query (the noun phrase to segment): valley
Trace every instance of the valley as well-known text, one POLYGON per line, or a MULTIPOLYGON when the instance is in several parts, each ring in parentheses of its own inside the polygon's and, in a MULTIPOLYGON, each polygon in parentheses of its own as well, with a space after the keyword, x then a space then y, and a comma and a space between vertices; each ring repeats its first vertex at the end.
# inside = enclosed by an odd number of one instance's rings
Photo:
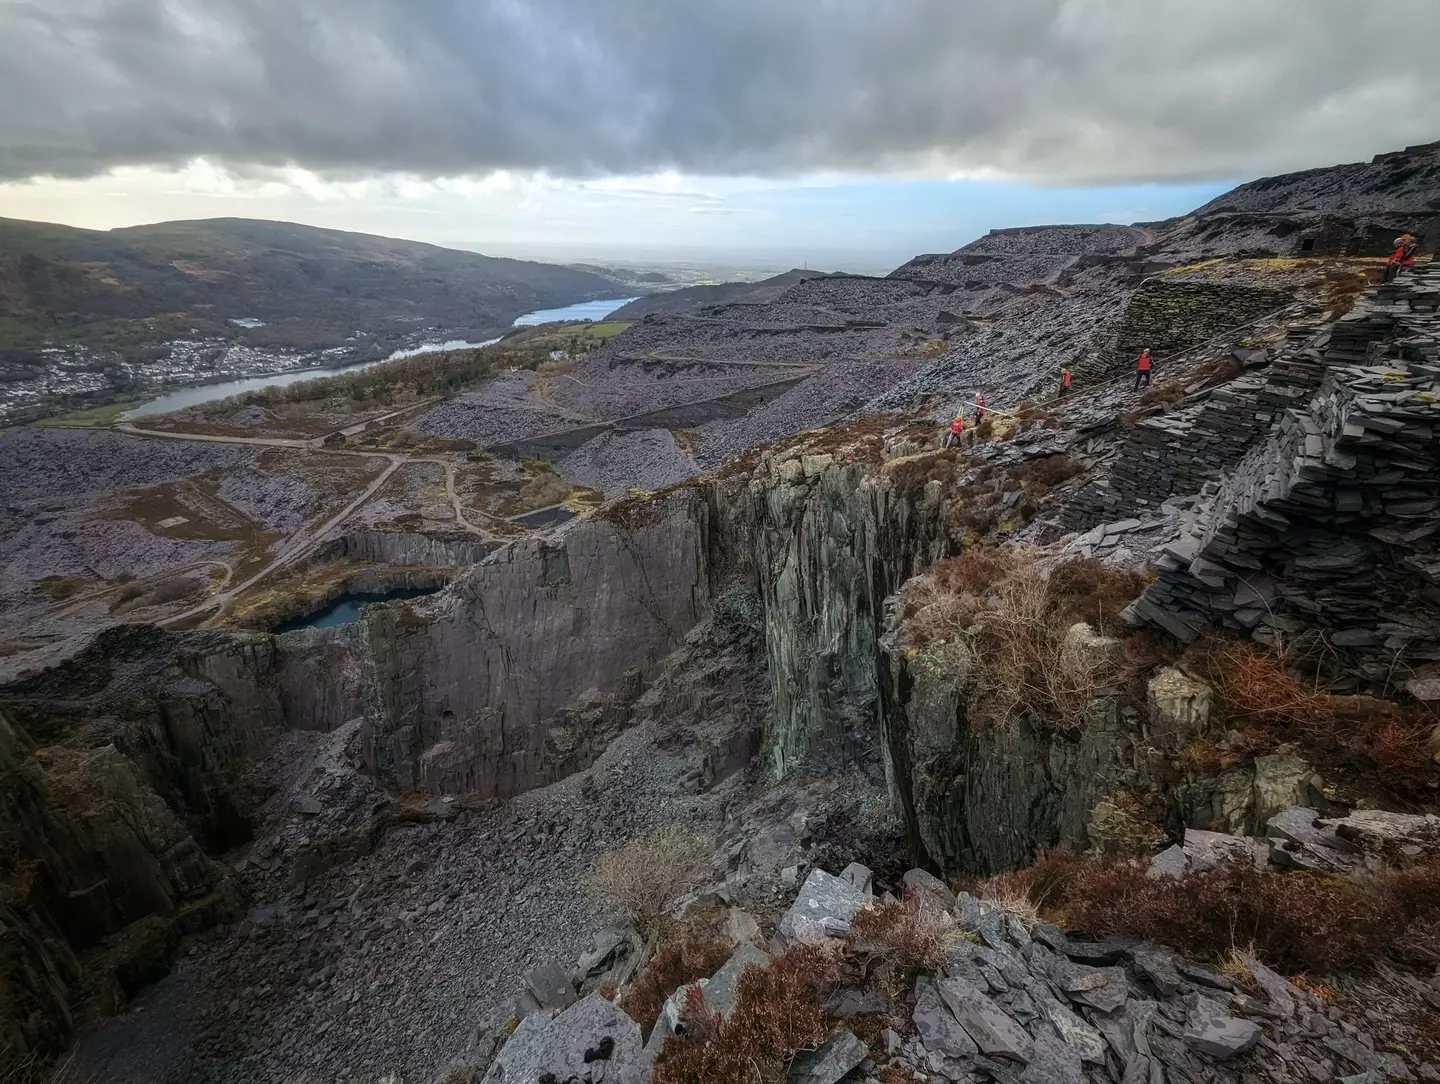
MULTIPOLYGON (((1173 221, 999 229, 949 254, 922 254, 885 276, 804 274, 638 299, 607 320, 509 328, 523 312, 608 292, 600 275, 528 266, 498 295, 467 265, 412 255, 473 317, 451 324, 430 294, 410 298, 428 327, 499 343, 423 354, 128 420, 106 411, 0 434, 0 1053, 17 1074, 59 1055, 76 1082, 532 1081, 613 1058, 601 1079, 669 1084, 718 1048, 768 980, 804 963, 817 977, 793 998, 818 1028, 771 1059, 792 1081, 1094 1082, 1436 1079, 1433 869, 1440 858, 1440 612, 1435 531, 1440 522, 1440 143, 1357 164, 1257 181, 1173 221), (1297 904, 1217 941, 1220 919, 1263 890, 1314 909, 1356 907, 1365 942, 1293 933, 1297 904), (665 897, 649 912, 600 873, 627 849, 665 897), (1403 229, 1422 239, 1419 262, 1385 282, 1390 240, 1403 229), (1174 892, 1231 903, 1180 918, 1174 892), (667 827, 685 832, 679 856, 654 842, 667 827), (1142 348, 1156 357, 1153 383, 1134 378, 1142 348), (970 424, 955 448, 943 439, 959 410, 970 424)), ((159 276, 134 250, 52 252, 46 275, 77 290, 92 259, 159 276)), ((274 326, 330 332, 266 292, 230 306, 274 326)), ((394 350, 405 336, 389 323, 363 349, 394 350)))

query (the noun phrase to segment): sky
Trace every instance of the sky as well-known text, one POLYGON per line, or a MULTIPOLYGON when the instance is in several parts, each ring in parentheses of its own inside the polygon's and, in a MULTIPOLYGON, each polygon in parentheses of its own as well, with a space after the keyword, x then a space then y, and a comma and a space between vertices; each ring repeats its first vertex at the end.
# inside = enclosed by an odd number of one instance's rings
POLYGON ((1440 71, 1405 43, 1440 40, 1440 4, 1432 0, 984 0, 0 0, 0 215, 102 228, 179 218, 230 216, 274 218, 480 248, 505 255, 749 260, 784 265, 890 267, 921 251, 949 251, 993 227, 1068 221, 1138 221, 1182 214, 1243 179, 1341 162, 1440 138, 1440 71))

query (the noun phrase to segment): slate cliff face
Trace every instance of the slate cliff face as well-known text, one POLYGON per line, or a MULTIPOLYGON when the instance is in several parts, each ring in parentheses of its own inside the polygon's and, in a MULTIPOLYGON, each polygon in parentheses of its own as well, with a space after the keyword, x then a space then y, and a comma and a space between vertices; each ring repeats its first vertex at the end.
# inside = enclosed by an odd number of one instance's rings
POLYGON ((575 525, 559 543, 532 539, 507 547, 465 574, 443 596, 411 605, 398 604, 367 611, 367 660, 371 670, 367 718, 367 756, 379 778, 396 789, 509 797, 586 767, 625 723, 628 705, 704 614, 709 595, 706 552, 708 517, 703 492, 688 488, 670 496, 640 519, 597 518, 575 525))

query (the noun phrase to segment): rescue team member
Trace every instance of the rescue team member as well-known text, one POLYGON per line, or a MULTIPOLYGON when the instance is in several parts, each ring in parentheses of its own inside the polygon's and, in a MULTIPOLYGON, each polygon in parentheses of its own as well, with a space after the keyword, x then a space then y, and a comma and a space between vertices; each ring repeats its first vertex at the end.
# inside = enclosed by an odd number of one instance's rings
POLYGON ((1150 386, 1152 367, 1152 359, 1149 349, 1145 347, 1137 360, 1135 390, 1139 390, 1142 386, 1147 388, 1150 386))
POLYGON ((945 439, 944 448, 948 448, 952 446, 959 446, 962 442, 965 429, 965 424, 963 412, 957 412, 950 425, 948 433, 945 439))
POLYGON ((976 411, 975 418, 977 424, 982 421, 986 417, 985 399, 982 391, 977 391, 975 395, 976 411))
POLYGON ((1407 232, 1396 238, 1395 243, 1396 247, 1391 256, 1386 268, 1384 279, 1386 283, 1393 281, 1401 270, 1410 268, 1415 265, 1418 248, 1418 243, 1415 237, 1407 232))
POLYGON ((1061 382, 1059 392, 1060 397, 1068 395, 1071 389, 1072 378, 1070 370, 1065 367, 1061 367, 1061 382))

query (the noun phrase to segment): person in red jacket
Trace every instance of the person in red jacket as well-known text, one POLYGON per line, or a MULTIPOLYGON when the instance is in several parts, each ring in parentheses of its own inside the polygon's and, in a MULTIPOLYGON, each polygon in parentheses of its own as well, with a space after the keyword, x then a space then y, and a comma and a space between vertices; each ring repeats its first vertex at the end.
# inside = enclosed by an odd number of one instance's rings
POLYGON ((976 409, 975 418, 977 424, 981 422, 986 417, 985 399, 982 391, 976 391, 975 398, 976 409))
POLYGON ((963 412, 957 412, 950 425, 944 444, 944 448, 960 445, 964 439, 965 423, 963 412))
POLYGON ((1059 392, 1060 398, 1069 394, 1072 386, 1072 376, 1068 367, 1062 367, 1060 372, 1061 378, 1061 382, 1059 392))
POLYGON ((1415 266, 1418 243, 1413 235, 1406 233, 1395 239, 1396 247, 1391 256, 1385 272, 1384 281, 1388 283, 1394 280, 1401 270, 1415 266))
POLYGON ((1135 390, 1139 390, 1142 386, 1148 388, 1150 384, 1153 363, 1149 349, 1145 347, 1137 360, 1135 390))

